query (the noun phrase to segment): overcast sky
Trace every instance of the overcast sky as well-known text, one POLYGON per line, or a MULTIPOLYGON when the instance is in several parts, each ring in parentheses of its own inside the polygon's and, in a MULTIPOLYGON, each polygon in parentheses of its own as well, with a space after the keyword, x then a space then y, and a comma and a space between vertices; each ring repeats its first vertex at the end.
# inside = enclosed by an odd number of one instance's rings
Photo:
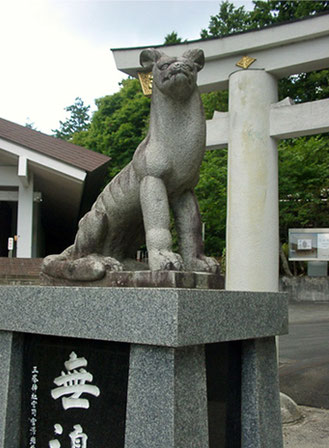
MULTIPOLYGON (((116 69, 110 48, 118 48, 162 44, 165 36, 175 30, 181 38, 189 40, 199 39, 201 29, 208 27, 210 16, 218 13, 220 1, 203 1, 195 0, 165 1, 159 0, 137 1, 123 0, 119 1, 105 0, 1 0, 0 5, 0 30, 1 54, 0 89, 0 117, 23 125, 31 121, 38 130, 48 133, 59 126, 59 120, 64 120, 67 115, 63 108, 74 103, 75 98, 79 96, 95 110, 94 99, 119 91, 118 82, 125 76, 116 69)), ((234 0, 236 6, 245 5, 248 10, 252 8, 252 0, 234 0)))

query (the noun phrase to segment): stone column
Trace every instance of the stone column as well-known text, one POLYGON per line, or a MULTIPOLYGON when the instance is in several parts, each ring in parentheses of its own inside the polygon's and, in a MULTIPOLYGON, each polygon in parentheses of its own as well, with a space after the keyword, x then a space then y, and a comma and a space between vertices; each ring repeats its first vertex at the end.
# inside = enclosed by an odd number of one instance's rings
MULTIPOLYGON (((270 104, 277 102, 277 84, 275 78, 263 70, 245 70, 233 73, 230 77, 229 94, 229 140, 227 234, 226 289, 231 290, 278 292, 279 271, 278 167, 276 141, 269 136, 270 104)), ((246 341, 242 341, 241 402, 241 448, 283 448, 276 347, 274 337, 246 341)))
POLYGON ((241 448, 283 448, 281 415, 279 391, 278 370, 276 355, 275 337, 253 339, 242 342, 241 396, 241 448))
POLYGON ((278 291, 278 252, 279 248, 278 229, 278 167, 276 142, 269 135, 270 104, 277 102, 277 84, 275 78, 263 70, 249 70, 234 72, 230 77, 229 84, 229 136, 228 181, 227 236, 226 289, 231 290, 258 291, 278 291))
POLYGON ((31 174, 27 187, 26 185, 25 187, 20 179, 19 185, 18 204, 17 227, 18 242, 17 243, 17 258, 32 258, 32 246, 33 224, 33 178, 31 174))
POLYGON ((12 338, 12 332, 0 331, 0 375, 1 379, 0 386, 0 446, 5 447, 6 422, 7 420, 7 409, 8 401, 9 387, 11 364, 12 338))
POLYGON ((205 360, 204 345, 190 347, 174 348, 151 346, 131 345, 126 425, 125 448, 147 447, 158 448, 209 448, 205 360))

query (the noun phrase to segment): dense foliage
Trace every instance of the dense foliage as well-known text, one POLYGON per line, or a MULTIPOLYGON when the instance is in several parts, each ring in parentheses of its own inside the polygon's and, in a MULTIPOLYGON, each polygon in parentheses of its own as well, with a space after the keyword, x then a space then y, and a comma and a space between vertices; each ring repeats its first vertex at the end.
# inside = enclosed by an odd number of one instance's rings
POLYGON ((289 228, 308 227, 328 227, 329 215, 329 178, 328 174, 329 168, 329 140, 327 136, 314 136, 309 138, 300 138, 281 142, 279 149, 279 165, 280 203, 280 228, 281 240, 285 242, 289 228))
POLYGON ((226 205, 227 149, 219 151, 210 151, 206 152, 200 171, 200 179, 196 189, 196 193, 199 203, 202 221, 205 225, 205 249, 207 254, 211 254, 217 257, 220 256, 225 246, 226 218, 226 205))
POLYGON ((164 45, 168 45, 180 43, 183 41, 181 37, 178 36, 177 32, 174 31, 165 36, 164 45))
POLYGON ((73 136, 72 142, 100 152, 111 157, 110 171, 109 173, 111 178, 119 172, 131 159, 134 152, 138 145, 145 136, 147 132, 147 127, 149 116, 150 100, 143 95, 138 79, 128 79, 122 81, 120 91, 114 94, 103 97, 96 100, 97 111, 93 115, 91 123, 88 131, 78 133, 73 136))
POLYGON ((204 39, 215 37, 222 37, 234 33, 263 28, 267 26, 299 19, 329 10, 329 1, 311 1, 297 0, 293 1, 289 0, 271 1, 253 1, 254 9, 250 11, 246 11, 244 6, 237 8, 227 0, 221 2, 219 12, 216 16, 211 16, 208 28, 201 31, 201 38, 204 39))
POLYGON ((60 121, 59 129, 53 130, 55 138, 60 138, 68 141, 72 140, 73 135, 79 132, 83 132, 88 130, 90 122, 90 116, 89 114, 90 106, 85 106, 83 100, 79 97, 77 97, 74 104, 63 109, 71 114, 64 122, 60 121))

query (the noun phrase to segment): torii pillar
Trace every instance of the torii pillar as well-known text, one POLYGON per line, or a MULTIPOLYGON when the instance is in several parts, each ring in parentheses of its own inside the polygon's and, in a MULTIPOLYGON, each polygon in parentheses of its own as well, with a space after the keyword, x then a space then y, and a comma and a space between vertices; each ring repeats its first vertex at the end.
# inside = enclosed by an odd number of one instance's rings
MULTIPOLYGON (((226 289, 246 291, 278 291, 278 252, 279 242, 278 231, 279 227, 278 212, 278 167, 276 142, 269 135, 269 116, 271 104, 277 101, 277 83, 275 78, 264 70, 247 70, 234 72, 229 78, 228 181, 226 257, 226 289)), ((277 369, 275 337, 242 341, 241 404, 242 447, 282 446, 278 376, 277 369), (254 397, 254 402, 250 404, 250 397, 254 397), (273 426, 269 420, 269 415, 273 420, 273 426)))
POLYGON ((276 142, 270 135, 270 106, 277 101, 277 83, 275 78, 264 70, 255 70, 251 69, 232 73, 229 80, 229 86, 228 177, 227 230, 226 251, 226 289, 230 290, 273 291, 278 291, 278 260, 279 240, 278 231, 279 227, 278 210, 278 173, 277 146, 276 142))

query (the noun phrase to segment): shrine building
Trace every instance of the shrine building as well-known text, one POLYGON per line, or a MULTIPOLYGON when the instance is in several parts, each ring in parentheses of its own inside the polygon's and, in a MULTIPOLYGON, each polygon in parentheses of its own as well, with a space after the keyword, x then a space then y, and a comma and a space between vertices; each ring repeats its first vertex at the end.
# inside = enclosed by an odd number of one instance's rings
POLYGON ((103 184, 110 158, 104 155, 0 118, 0 257, 14 256, 20 258, 43 257, 48 254, 60 252, 73 242, 79 220, 90 208, 103 184), (12 249, 8 250, 8 243, 12 245, 12 249))

